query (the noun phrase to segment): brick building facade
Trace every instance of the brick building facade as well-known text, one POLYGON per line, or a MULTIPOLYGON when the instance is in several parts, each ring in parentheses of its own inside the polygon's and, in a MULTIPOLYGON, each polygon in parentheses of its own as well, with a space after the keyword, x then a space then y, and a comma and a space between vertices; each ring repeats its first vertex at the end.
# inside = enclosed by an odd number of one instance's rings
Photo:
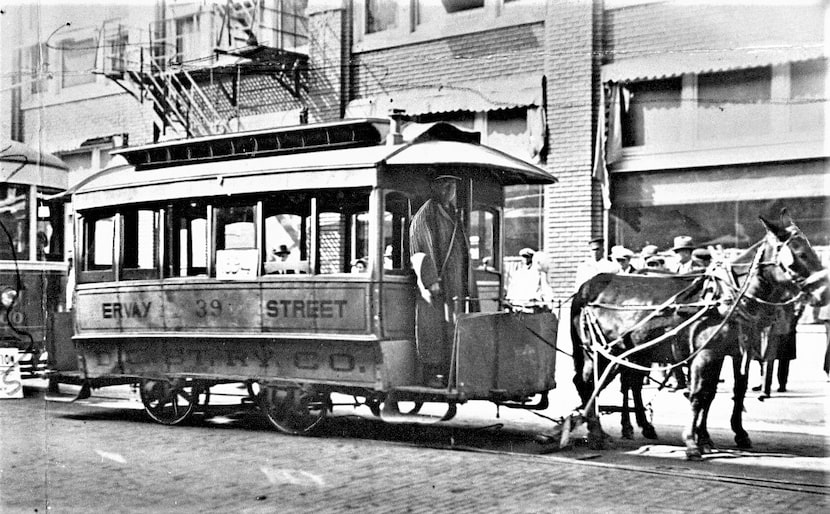
MULTIPOLYGON (((547 188, 517 188, 508 195, 506 251, 509 256, 525 245, 544 250, 555 295, 563 299, 572 291, 575 270, 590 238, 605 234, 611 244, 623 244, 636 251, 649 242, 668 250, 672 237, 682 232, 704 242, 744 247, 758 234, 755 226, 738 229, 755 210, 769 211, 790 203, 813 240, 828 247, 826 60, 823 29, 828 10, 821 1, 765 7, 640 1, 536 0, 499 0, 426 2, 311 0, 291 3, 304 9, 287 13, 305 25, 291 33, 292 44, 279 44, 286 27, 257 33, 259 48, 227 46, 233 2, 176 2, 74 13, 50 7, 11 9, 3 17, 3 34, 20 44, 4 44, 2 104, 20 115, 3 117, 2 131, 70 158, 93 142, 126 133, 130 145, 182 134, 197 112, 166 124, 160 121, 143 89, 142 104, 115 85, 116 79, 136 94, 138 86, 122 77, 96 75, 93 83, 64 88, 53 82, 47 93, 33 93, 29 85, 15 101, 9 85, 24 67, 26 76, 39 77, 27 52, 38 43, 77 40, 65 29, 49 33, 71 17, 74 31, 115 19, 134 25, 163 27, 180 74, 193 76, 214 114, 210 122, 223 131, 374 115, 385 116, 389 108, 401 108, 416 121, 447 121, 481 132, 483 142, 543 166, 560 180, 547 188), (597 136, 623 135, 609 162, 612 208, 606 212, 595 170, 597 136), (706 214, 735 221, 732 228, 706 220, 706 214), (16 15, 20 26, 38 30, 9 30, 16 15), (624 98, 622 107, 612 101, 612 90, 624 98), (715 101, 701 97, 701 92, 714 91, 715 101), (20 48, 17 61, 9 48, 20 48), (749 93, 757 100, 739 101, 749 93)), ((58 74, 61 51, 50 49, 50 74, 58 74)), ((94 65, 77 71, 99 71, 108 51, 101 47, 94 65)), ((281 3, 261 1, 263 21, 281 3)), ((126 32, 133 50, 139 47, 137 32, 126 32)))

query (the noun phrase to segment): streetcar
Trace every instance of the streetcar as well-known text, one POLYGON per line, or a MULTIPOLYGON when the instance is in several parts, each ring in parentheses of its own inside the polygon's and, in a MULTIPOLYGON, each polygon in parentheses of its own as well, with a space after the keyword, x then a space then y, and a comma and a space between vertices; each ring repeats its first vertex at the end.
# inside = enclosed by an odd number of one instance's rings
POLYGON ((68 166, 56 157, 15 141, 0 141, 0 347, 17 349, 22 378, 43 377, 48 370, 60 365, 74 367, 75 356, 64 352, 64 362, 55 362, 59 352, 56 347, 66 348, 72 336, 71 317, 67 311, 67 255, 65 204, 59 196, 67 187, 68 166), (67 354, 71 363, 66 365, 67 354))
POLYGON ((456 413, 456 406, 470 400, 488 400, 510 407, 541 409, 547 407, 547 392, 554 387, 557 318, 553 313, 514 313, 504 308, 502 273, 482 262, 502 263, 504 186, 519 184, 552 184, 556 179, 538 167, 478 143, 479 135, 443 123, 403 125, 399 119, 359 119, 204 137, 119 149, 113 164, 71 192, 76 234, 75 345, 84 398, 94 388, 117 384, 137 385, 146 413, 160 424, 181 424, 209 400, 211 387, 238 382, 277 430, 292 434, 308 433, 319 426, 333 406, 332 396, 349 395, 383 419, 448 420, 456 413), (416 278, 410 257, 410 218, 427 198, 431 179, 449 173, 458 177, 459 214, 470 242, 469 272, 478 286, 479 296, 456 299, 463 306, 455 322, 450 371, 446 387, 425 387, 415 341, 416 278), (447 407, 438 417, 418 412, 423 402, 436 402, 447 407), (415 405, 406 414, 383 408, 394 402, 415 405))

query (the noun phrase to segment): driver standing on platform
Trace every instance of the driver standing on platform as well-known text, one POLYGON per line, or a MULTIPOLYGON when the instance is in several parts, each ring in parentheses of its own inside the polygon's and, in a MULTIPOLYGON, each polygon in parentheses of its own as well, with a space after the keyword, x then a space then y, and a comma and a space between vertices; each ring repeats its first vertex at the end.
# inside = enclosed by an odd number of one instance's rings
POLYGON ((424 382, 427 387, 438 388, 446 387, 452 350, 455 314, 462 311, 469 294, 468 274, 469 264, 468 240, 456 210, 458 184, 462 179, 451 175, 440 175, 430 183, 431 198, 424 203, 412 219, 410 229, 410 249, 420 291, 416 306, 416 340, 418 356, 423 367, 424 382))

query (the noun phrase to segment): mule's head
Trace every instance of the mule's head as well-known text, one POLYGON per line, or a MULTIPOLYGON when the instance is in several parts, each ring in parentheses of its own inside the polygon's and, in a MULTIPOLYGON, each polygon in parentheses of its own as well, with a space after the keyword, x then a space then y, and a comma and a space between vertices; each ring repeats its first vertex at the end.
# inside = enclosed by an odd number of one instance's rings
POLYGON ((810 295, 811 305, 818 306, 830 305, 830 279, 828 275, 828 270, 823 267, 819 258, 811 246, 807 238, 795 224, 786 209, 782 209, 779 223, 772 222, 762 217, 760 218, 767 231, 766 241, 771 255, 765 256, 765 262, 772 265, 767 267, 766 278, 795 292, 810 295))

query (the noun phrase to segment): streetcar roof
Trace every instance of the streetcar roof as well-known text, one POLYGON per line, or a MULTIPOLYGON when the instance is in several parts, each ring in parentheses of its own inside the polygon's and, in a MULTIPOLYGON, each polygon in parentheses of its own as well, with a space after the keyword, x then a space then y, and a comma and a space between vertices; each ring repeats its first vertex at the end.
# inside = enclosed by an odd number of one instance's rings
MULTIPOLYGON (((233 154, 222 157, 212 155, 196 160, 183 157, 205 150, 197 145, 214 145, 217 149, 231 152, 235 145, 251 148, 252 137, 266 138, 275 135, 294 137, 288 129, 242 133, 149 145, 117 151, 126 161, 105 169, 72 189, 76 209, 200 196, 204 197, 269 191, 377 186, 383 173, 426 168, 459 167, 487 172, 503 185, 553 183, 556 179, 541 168, 494 149, 474 142, 478 134, 461 131, 447 124, 433 124, 405 129, 411 139, 398 144, 384 144, 389 123, 384 120, 350 120, 346 122, 319 125, 325 129, 361 126, 374 128, 378 133, 370 133, 366 140, 353 140, 331 146, 322 145, 233 154)), ((299 130, 308 131, 316 126, 302 126, 299 130)))
POLYGON ((23 143, 9 140, 0 140, 0 183, 7 183, 30 184, 61 189, 67 188, 67 172, 69 168, 63 161, 51 154, 43 152, 23 143))

